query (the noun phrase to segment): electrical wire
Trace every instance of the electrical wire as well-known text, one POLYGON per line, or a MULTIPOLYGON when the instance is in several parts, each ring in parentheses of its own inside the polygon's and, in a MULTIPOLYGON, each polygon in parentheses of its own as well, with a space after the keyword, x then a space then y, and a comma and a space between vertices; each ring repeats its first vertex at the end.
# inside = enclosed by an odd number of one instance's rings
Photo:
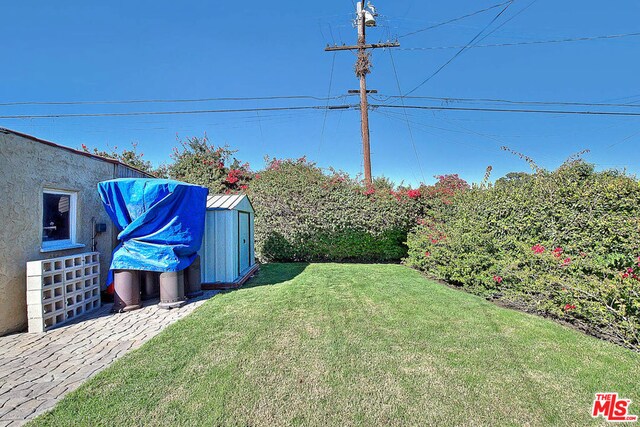
POLYGON ((481 42, 485 39, 490 36, 504 26, 509 22, 524 12, 539 0, 532 0, 529 4, 509 18, 507 19, 477 41, 476 41, 475 45, 479 44, 481 42))
MULTIPOLYGON (((430 130, 428 130, 435 127, 413 120, 410 122, 417 127, 417 130, 433 136, 440 139, 441 141, 469 147, 479 151, 490 153, 494 153, 500 150, 498 145, 492 146, 493 150, 487 149, 486 145, 477 145, 469 143, 465 141, 460 141, 449 138, 444 138, 437 133, 430 130)), ((405 121, 402 117, 393 115, 386 111, 376 111, 376 113, 388 118, 396 120, 400 123, 404 123, 405 121)))
MULTIPOLYGON (((403 98, 410 99, 423 99, 439 101, 447 103, 455 102, 464 103, 472 103, 476 102, 487 103, 495 103, 523 105, 552 105, 575 106, 586 106, 609 107, 623 107, 640 108, 640 104, 607 103, 591 103, 581 102, 559 101, 527 101, 500 99, 484 98, 465 98, 422 96, 403 96, 403 98)), ((393 95, 388 96, 380 95, 376 96, 372 94, 372 98, 381 102, 385 102, 390 99, 401 98, 397 96, 393 95)))
POLYGON ((273 100, 280 100, 303 99, 322 101, 340 99, 350 95, 341 95, 327 98, 308 95, 289 95, 287 96, 242 97, 229 97, 205 98, 183 99, 149 99, 127 100, 112 100, 90 101, 17 101, 0 103, 0 106, 37 105, 91 105, 124 104, 168 103, 191 103, 200 102, 223 101, 250 101, 273 100))
POLYGON ((442 22, 428 27, 410 32, 402 35, 397 38, 402 38, 423 32, 443 26, 460 20, 480 14, 485 12, 505 5, 512 2, 511 0, 505 2, 488 7, 465 15, 442 22))
POLYGON ((333 77, 336 57, 336 52, 334 52, 332 59, 330 75, 329 84, 327 95, 327 101, 326 108, 324 114, 322 125, 320 140, 318 146, 318 156, 320 153, 321 148, 324 138, 325 129, 326 125, 326 122, 328 114, 329 100, 332 88, 333 77))
MULTIPOLYGON (((458 128, 459 129, 454 129, 431 125, 415 120, 416 115, 410 115, 410 117, 415 118, 411 122, 428 128, 447 132, 452 133, 473 135, 480 136, 484 138, 493 140, 498 142, 502 145, 507 145, 506 143, 499 139, 499 137, 503 138, 507 137, 514 138, 514 136, 495 135, 493 134, 481 133, 473 130, 462 126, 444 117, 439 118, 443 120, 458 128)), ((402 113, 391 111, 385 111, 384 113, 388 115, 394 115, 401 120, 402 117, 402 113)))
MULTIPOLYGON (((161 115, 182 115, 228 113, 234 113, 272 111, 330 110, 344 110, 361 108, 358 104, 344 104, 342 105, 315 106, 272 107, 258 108, 203 110, 163 111, 122 112, 106 113, 72 113, 33 115, 0 115, 0 119, 37 119, 60 118, 105 117, 115 117, 161 115)), ((472 107, 431 106, 415 105, 369 104, 372 109, 381 108, 394 108, 441 111, 469 111, 515 113, 532 113, 566 115, 590 115, 640 117, 640 112, 618 111, 587 111, 565 110, 523 109, 472 107)))
POLYGON ((479 32, 463 47, 453 56, 422 82, 415 87, 404 95, 408 95, 414 92, 424 85, 428 82, 438 74, 447 66, 452 62, 459 56, 485 32, 493 23, 497 21, 502 14, 512 5, 515 0, 510 0, 501 11, 479 32))
POLYGON ((468 111, 491 112, 524 113, 558 114, 573 115, 594 115, 617 116, 640 116, 640 112, 601 111, 573 111, 563 110, 519 109, 496 108, 468 107, 429 106, 406 105, 402 106, 387 104, 369 104, 373 108, 402 108, 426 110, 445 111, 468 111))
MULTIPOLYGON (((503 47, 510 46, 530 45, 573 42, 587 41, 622 38, 627 37, 635 37, 640 36, 640 32, 635 32, 633 33, 615 34, 609 35, 593 36, 577 37, 560 39, 542 40, 515 42, 475 45, 468 47, 469 48, 503 47)), ((436 46, 432 47, 418 47, 400 48, 397 50, 412 51, 438 50, 462 48, 464 46, 436 46)))
MULTIPOLYGON (((416 159, 422 178, 422 182, 425 184, 426 180, 415 142, 410 122, 407 113, 406 109, 404 107, 404 98, 400 98, 409 134, 410 139, 416 159)), ((391 49, 388 49, 393 70, 399 94, 402 95, 402 91, 397 71, 391 49)))
POLYGON ((640 131, 638 131, 608 146, 607 149, 609 149, 620 144, 624 143, 633 138, 639 135, 640 135, 640 131))
POLYGON ((31 115, 0 115, 0 119, 33 119, 56 118, 104 117, 140 116, 151 115, 179 115, 202 114, 227 113, 232 113, 270 111, 284 111, 307 110, 337 110, 357 108, 360 107, 356 104, 344 104, 346 105, 318 106, 273 107, 257 108, 229 109, 207 110, 166 111, 125 112, 115 113, 82 113, 31 115))

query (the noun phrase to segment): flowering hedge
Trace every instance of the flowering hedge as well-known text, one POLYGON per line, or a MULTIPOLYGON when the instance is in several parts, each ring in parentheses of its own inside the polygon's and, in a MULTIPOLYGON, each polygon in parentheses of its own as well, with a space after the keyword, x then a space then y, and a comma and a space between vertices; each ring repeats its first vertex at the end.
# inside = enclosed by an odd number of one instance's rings
POLYGON ((596 172, 591 165, 574 161, 552 172, 538 170, 533 174, 510 174, 490 186, 478 186, 455 197, 450 214, 438 220, 429 218, 409 235, 407 264, 474 293, 528 310, 566 320, 589 332, 635 349, 640 349, 640 220, 640 186, 636 179, 616 171, 596 172))
POLYGON ((192 137, 180 142, 181 148, 174 148, 171 156, 172 162, 167 168, 168 174, 171 178, 207 187, 210 189, 210 194, 223 193, 227 194, 245 191, 253 175, 247 162, 242 164, 233 156, 236 152, 226 147, 217 147, 209 143, 207 137, 202 138, 192 137))
POLYGON ((269 159, 266 169, 255 175, 249 186, 249 194, 256 212, 255 223, 256 252, 261 261, 340 261, 379 262, 398 261, 407 254, 406 240, 408 231, 416 225, 418 219, 434 206, 441 205, 455 192, 447 186, 465 186, 459 179, 452 177, 442 177, 445 183, 439 187, 422 187, 418 189, 396 188, 386 180, 378 179, 370 189, 345 174, 333 171, 326 173, 304 158, 294 160, 269 159))

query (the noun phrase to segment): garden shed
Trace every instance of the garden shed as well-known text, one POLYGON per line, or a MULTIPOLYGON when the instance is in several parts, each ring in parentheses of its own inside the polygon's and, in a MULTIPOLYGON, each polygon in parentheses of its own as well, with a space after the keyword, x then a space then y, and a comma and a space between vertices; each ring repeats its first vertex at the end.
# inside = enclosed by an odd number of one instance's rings
POLYGON ((258 267, 255 261, 254 234, 254 210, 249 199, 246 195, 214 195, 208 197, 205 224, 205 228, 202 248, 200 252, 203 289, 225 289, 239 287, 254 274, 258 267))

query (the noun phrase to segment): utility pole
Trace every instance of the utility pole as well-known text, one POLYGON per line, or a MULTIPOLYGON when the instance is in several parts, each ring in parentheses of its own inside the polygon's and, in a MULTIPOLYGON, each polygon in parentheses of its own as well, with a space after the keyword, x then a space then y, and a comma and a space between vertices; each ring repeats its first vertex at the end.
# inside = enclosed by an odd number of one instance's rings
POLYGON ((377 15, 375 9, 370 3, 365 7, 363 2, 358 2, 356 8, 356 22, 358 34, 357 43, 355 46, 327 46, 324 51, 353 50, 357 50, 357 60, 355 66, 355 73, 360 82, 360 90, 361 132, 362 136, 363 156, 365 182, 367 186, 372 186, 372 181, 370 147, 370 138, 368 112, 368 102, 366 80, 366 75, 370 73, 371 64, 370 53, 366 51, 369 49, 399 47, 399 42, 391 42, 372 44, 366 44, 366 27, 372 27, 376 26, 375 17, 377 15))

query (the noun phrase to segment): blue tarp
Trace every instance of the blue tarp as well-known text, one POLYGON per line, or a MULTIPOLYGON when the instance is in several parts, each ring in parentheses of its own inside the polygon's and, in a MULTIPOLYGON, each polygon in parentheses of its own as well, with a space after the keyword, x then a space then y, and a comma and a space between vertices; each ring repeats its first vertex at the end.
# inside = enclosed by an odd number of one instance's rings
MULTIPOLYGON (((171 272, 183 270, 193 262, 201 245, 203 236, 208 188, 165 179, 151 179, 129 178, 106 181, 98 184, 98 191, 108 214, 120 232, 118 236, 120 243, 114 251, 110 269, 115 270, 125 269, 164 272, 171 272)), ((112 283, 110 271, 108 283, 112 283)))

